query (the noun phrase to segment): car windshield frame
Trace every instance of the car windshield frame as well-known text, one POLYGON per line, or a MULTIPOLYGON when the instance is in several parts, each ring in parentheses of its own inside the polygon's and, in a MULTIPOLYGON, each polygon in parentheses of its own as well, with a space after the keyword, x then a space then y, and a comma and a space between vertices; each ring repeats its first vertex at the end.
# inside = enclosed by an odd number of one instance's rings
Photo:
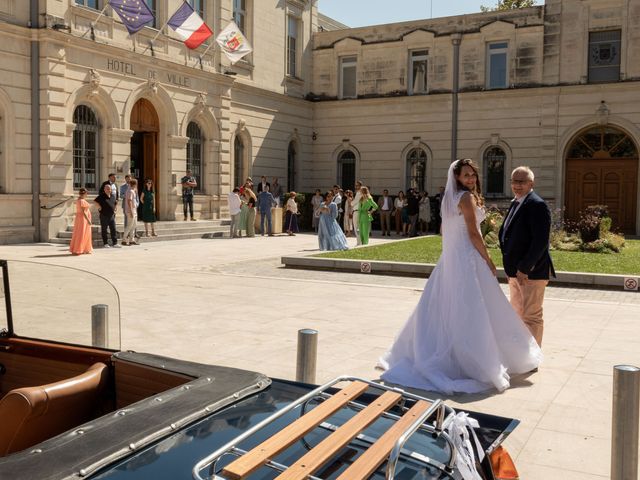
POLYGON ((2 277, 0 295, 4 296, 4 309, 0 311, 0 337, 10 338, 14 337, 87 347, 98 347, 116 351, 121 349, 122 344, 120 298, 117 289, 107 278, 92 272, 69 266, 19 260, 8 260, 0 259, 0 273, 2 277))

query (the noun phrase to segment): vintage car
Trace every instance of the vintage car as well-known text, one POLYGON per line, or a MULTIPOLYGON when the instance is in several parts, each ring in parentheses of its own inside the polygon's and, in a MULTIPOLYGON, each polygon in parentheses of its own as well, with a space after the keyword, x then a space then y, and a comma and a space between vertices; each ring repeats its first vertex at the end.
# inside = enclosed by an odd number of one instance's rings
POLYGON ((0 261, 5 309, 0 318, 0 479, 155 479, 368 479, 482 479, 515 478, 516 472, 501 444, 519 421, 475 412, 456 412, 440 400, 432 400, 364 379, 341 377, 319 387, 232 368, 200 364, 149 354, 120 350, 119 299, 116 290, 106 279, 77 269, 28 262, 0 261))

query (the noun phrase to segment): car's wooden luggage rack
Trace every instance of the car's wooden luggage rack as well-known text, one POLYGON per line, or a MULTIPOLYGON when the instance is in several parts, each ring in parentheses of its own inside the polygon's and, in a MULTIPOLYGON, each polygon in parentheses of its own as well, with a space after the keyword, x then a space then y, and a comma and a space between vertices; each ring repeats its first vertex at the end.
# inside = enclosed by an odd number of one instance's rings
POLYGON ((276 478, 280 480, 309 479, 321 480, 313 475, 340 451, 356 438, 369 446, 337 479, 350 480, 367 479, 386 461, 386 479, 392 479, 400 456, 409 456, 414 461, 432 465, 450 472, 454 467, 456 452, 449 436, 444 430, 446 417, 454 411, 439 400, 430 400, 399 389, 352 377, 339 377, 296 400, 197 463, 192 471, 195 480, 244 480, 260 468, 267 467, 281 473, 276 478), (445 465, 418 453, 404 450, 403 446, 410 436, 420 429, 443 438, 449 443, 450 459, 445 465), (273 459, 296 442, 305 441, 303 437, 319 426, 331 430, 331 434, 289 466, 277 463, 273 459), (240 443, 298 406, 302 406, 300 417, 249 451, 238 448, 240 443), (368 438, 360 432, 381 417, 394 420, 390 427, 377 439, 368 438), (337 412, 347 406, 359 412, 339 427, 328 424, 327 420, 337 412), (356 402, 357 397, 367 391, 383 391, 380 395, 366 405, 356 402), (238 457, 218 472, 217 463, 225 454, 238 457), (345 387, 330 395, 327 390, 339 383, 347 383, 345 387), (324 401, 305 413, 310 401, 319 398, 324 401), (401 415, 388 411, 396 406, 401 415), (208 467, 208 476, 202 477, 201 472, 208 467))

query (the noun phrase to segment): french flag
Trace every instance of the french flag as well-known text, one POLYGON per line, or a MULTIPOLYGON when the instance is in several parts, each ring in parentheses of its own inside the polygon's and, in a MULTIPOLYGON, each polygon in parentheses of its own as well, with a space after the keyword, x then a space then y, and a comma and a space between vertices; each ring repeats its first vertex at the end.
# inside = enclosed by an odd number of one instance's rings
POLYGON ((183 40, 186 46, 191 49, 195 49, 214 34, 212 31, 188 3, 183 2, 182 6, 174 13, 167 23, 183 40))

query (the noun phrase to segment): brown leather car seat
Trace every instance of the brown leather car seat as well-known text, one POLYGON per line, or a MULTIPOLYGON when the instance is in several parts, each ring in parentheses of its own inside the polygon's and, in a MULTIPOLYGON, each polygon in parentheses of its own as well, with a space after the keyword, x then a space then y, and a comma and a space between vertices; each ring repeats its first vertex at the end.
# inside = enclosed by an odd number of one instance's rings
POLYGON ((41 386, 19 388, 10 391, 0 401, 0 457, 28 448, 40 442, 64 432, 89 420, 99 411, 99 398, 107 383, 108 367, 103 363, 95 363, 83 373, 72 378, 41 386))

